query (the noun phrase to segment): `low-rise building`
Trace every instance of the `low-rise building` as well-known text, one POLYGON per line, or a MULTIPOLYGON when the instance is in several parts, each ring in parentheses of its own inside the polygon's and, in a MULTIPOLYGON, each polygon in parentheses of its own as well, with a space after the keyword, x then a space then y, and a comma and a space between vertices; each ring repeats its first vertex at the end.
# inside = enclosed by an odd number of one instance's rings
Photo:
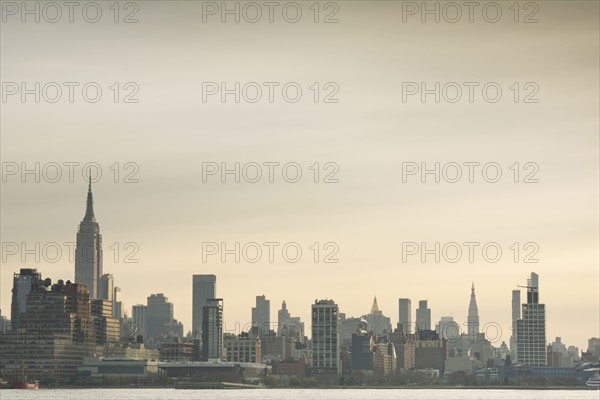
POLYGON ((420 333, 427 332, 419 338, 420 340, 415 340, 415 369, 429 369, 438 370, 443 373, 446 356, 446 339, 439 339, 434 331, 421 331, 420 333))
POLYGON ((195 359, 194 354, 196 348, 196 353, 199 345, 194 346, 194 342, 186 341, 182 341, 176 338, 174 341, 161 341, 159 345, 159 355, 160 361, 166 362, 169 361, 173 362, 192 361, 195 359))
POLYGON ((67 338, 38 333, 13 332, 0 335, 0 369, 3 377, 14 379, 24 374, 30 379, 45 382, 68 382, 77 375, 77 368, 82 365, 84 357, 90 356, 90 347, 84 343, 73 341, 67 338))
POLYGON ((241 363, 210 361, 204 361, 200 362, 181 362, 177 363, 169 362, 158 362, 159 374, 172 378, 184 378, 191 379, 202 382, 212 382, 216 381, 223 382, 238 382, 263 379, 267 374, 271 373, 271 367, 264 364, 254 363, 241 363))
POLYGON ((77 368, 78 376, 82 378, 124 377, 141 377, 158 374, 158 365, 157 361, 151 360, 136 359, 130 358, 108 358, 86 357, 83 361, 83 365, 77 368))
POLYGON ((306 364, 303 358, 296 360, 292 360, 274 361, 272 365, 273 374, 276 375, 294 376, 299 377, 306 377, 306 364))
POLYGON ((402 332, 400 329, 396 329, 393 333, 389 335, 389 341, 393 344, 396 355, 396 368, 400 370, 407 370, 413 368, 415 364, 415 334, 407 333, 402 332))
POLYGON ((244 332, 239 335, 229 334, 225 334, 224 337, 225 357, 227 362, 238 362, 261 363, 261 339, 254 335, 244 332))
POLYGON ((155 360, 159 360, 160 354, 158 349, 146 348, 143 342, 133 342, 131 343, 120 343, 116 344, 114 343, 108 344, 103 347, 103 355, 108 358, 110 357, 115 358, 142 359, 155 360))
POLYGON ((112 317, 113 311, 113 302, 105 299, 93 299, 91 302, 91 312, 94 323, 94 327, 96 340, 96 344, 101 345, 109 343, 116 343, 120 342, 120 337, 121 329, 119 320, 112 317))
POLYGON ((458 373, 464 373, 465 375, 469 375, 473 374, 476 365, 474 360, 470 358, 466 357, 450 357, 445 360, 444 369, 445 374, 458 373))

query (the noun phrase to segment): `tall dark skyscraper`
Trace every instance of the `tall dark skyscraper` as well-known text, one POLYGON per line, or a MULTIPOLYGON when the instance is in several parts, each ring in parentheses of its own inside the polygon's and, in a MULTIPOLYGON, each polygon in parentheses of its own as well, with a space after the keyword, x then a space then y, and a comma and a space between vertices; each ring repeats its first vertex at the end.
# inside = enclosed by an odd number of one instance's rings
POLYGON ((203 318, 202 341, 202 356, 204 361, 215 360, 220 360, 223 353, 223 299, 207 299, 207 305, 203 307, 203 318))
POLYGON ((311 308, 312 348, 312 371, 315 373, 328 373, 339 374, 341 370, 340 353, 339 349, 340 343, 339 339, 340 335, 339 306, 332 300, 316 300, 311 308))
POLYGON ((428 308, 428 300, 419 300, 419 306, 416 311, 416 330, 431 330, 431 309, 428 308))
POLYGON ((93 346, 96 342, 94 321, 91 311, 91 305, 87 287, 79 284, 72 284, 69 280, 65 283, 60 279, 56 284, 52 285, 49 289, 40 287, 32 289, 29 294, 25 312, 21 314, 21 320, 20 325, 27 331, 39 331, 42 326, 44 335, 57 335, 76 342, 83 342, 93 346))
POLYGON ((37 269, 21 268, 19 274, 15 273, 13 279, 11 314, 11 322, 14 329, 18 329, 20 322, 20 315, 26 311, 26 302, 27 296, 32 289, 39 285, 42 281, 41 274, 37 272, 37 269))
POLYGON ((172 303, 168 302, 168 298, 161 293, 157 294, 153 294, 147 298, 147 322, 146 320, 147 328, 146 337, 150 340, 158 341, 162 338, 165 331, 165 325, 174 320, 174 308, 172 303))
POLYGON ((402 331, 404 333, 412 333, 413 331, 411 324, 412 319, 411 316, 412 311, 411 304, 411 300, 407 298, 399 298, 399 321, 398 326, 402 331))
POLYGON ((147 312, 148 308, 147 305, 138 304, 132 307, 132 317, 133 321, 137 328, 137 335, 141 335, 145 337, 148 329, 147 318, 147 312))
POLYGON ((285 301, 282 302, 282 307, 278 312, 278 317, 277 336, 281 336, 284 327, 287 322, 291 317, 290 313, 287 309, 287 306, 285 301))
POLYGON ((100 297, 100 279, 103 274, 102 259, 103 259, 102 246, 102 237, 100 233, 99 226, 94 216, 92 190, 91 189, 91 178, 90 178, 85 216, 80 224, 77 236, 75 255, 75 282, 85 284, 89 290, 91 299, 96 299, 100 297))
POLYGON ((517 320, 516 331, 517 360, 519 363, 534 367, 547 365, 545 304, 539 303, 539 277, 536 273, 532 272, 527 282, 527 303, 522 304, 522 317, 517 320))
POLYGON ((192 320, 192 333, 194 337, 201 337, 201 332, 203 324, 203 309, 207 304, 208 299, 216 298, 216 275, 193 275, 193 289, 192 320))
POLYGON ((510 350, 513 355, 516 356, 517 349, 516 346, 516 336, 517 322, 521 317, 521 293, 519 289, 517 289, 512 291, 512 303, 511 301, 512 309, 512 333, 510 339, 510 350))
POLYGON ((259 335, 262 337, 269 335, 270 327, 270 300, 267 300, 264 295, 261 296, 256 296, 256 307, 252 308, 252 327, 258 327, 259 335))

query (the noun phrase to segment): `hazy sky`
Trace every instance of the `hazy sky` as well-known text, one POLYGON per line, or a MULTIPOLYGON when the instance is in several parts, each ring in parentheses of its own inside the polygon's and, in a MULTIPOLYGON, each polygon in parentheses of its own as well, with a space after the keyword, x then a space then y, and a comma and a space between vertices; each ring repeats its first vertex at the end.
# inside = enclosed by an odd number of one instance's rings
MULTIPOLYGON (((598 174, 599 10, 598 1, 549 1, 520 4, 517 24, 512 2, 500 2, 501 18, 492 24, 496 10, 482 1, 469 22, 467 7, 458 23, 451 23, 455 10, 440 7, 440 23, 429 16, 424 24, 408 2, 346 1, 320 5, 319 23, 314 22, 313 2, 297 2, 303 14, 296 24, 284 20, 294 18, 295 5, 279 2, 270 24, 266 6, 259 22, 250 23, 256 12, 240 1, 241 22, 204 14, 202 2, 141 1, 119 13, 117 24, 109 2, 99 2, 103 14, 98 23, 85 22, 80 5, 70 24, 66 7, 60 22, 50 24, 56 10, 43 9, 39 24, 31 16, 22 24, 20 10, 4 9, 1 31, 1 154, 3 163, 1 301, 2 314, 9 316, 12 276, 21 267, 36 267, 53 280, 74 278, 74 265, 65 253, 54 263, 52 252, 39 260, 6 254, 8 243, 41 244, 74 242, 78 225, 84 214, 87 185, 82 176, 82 165, 93 161, 102 167, 102 178, 94 184, 95 213, 104 239, 104 272, 113 274, 128 311, 152 293, 163 292, 175 305, 175 317, 191 330, 192 274, 217 274, 217 295, 224 298, 226 328, 249 323, 255 296, 265 294, 271 301, 271 320, 284 299, 292 315, 299 316, 309 325, 310 304, 317 298, 333 298, 348 316, 366 315, 376 294, 382 312, 398 322, 398 298, 429 299, 433 323, 448 314, 465 323, 472 280, 475 284, 481 324, 498 323, 507 344, 510 335, 511 293, 533 270, 540 275, 540 300, 547 305, 548 342, 561 335, 564 343, 586 349, 588 338, 600 335, 598 174), (203 163, 298 163, 303 175, 298 183, 285 182, 279 166, 269 184, 265 165, 261 182, 222 183, 219 174, 203 180, 203 163), (202 242, 248 243, 280 242, 272 264, 265 248, 260 262, 221 262, 219 255, 202 258, 202 242), (464 245, 462 259, 451 264, 452 248, 439 263, 412 254, 403 262, 403 244, 407 242, 434 244, 480 242, 470 263, 464 245), (403 163, 462 165, 463 177, 457 184, 409 175, 403 183, 403 163), (203 82, 225 82, 228 88, 256 81, 263 91, 260 101, 250 104, 255 88, 247 86, 246 98, 210 96, 203 103, 203 82), (402 101, 407 89, 421 86, 447 88, 437 104, 432 93, 422 101, 419 93, 402 101), (37 161, 48 172, 36 184, 34 175, 8 175, 13 166, 32 168, 37 161), (288 242, 297 242, 304 253, 297 263, 285 262, 280 248, 288 242), (487 262, 480 253, 483 244, 497 242, 503 254, 497 263, 487 262), (484 181, 480 166, 496 162, 503 175, 497 184, 484 181), (94 104, 83 99, 82 86, 95 81, 103 96, 94 104), (24 82, 31 90, 40 81, 41 101, 11 93, 24 82), (303 94, 296 104, 284 100, 281 88, 292 81, 289 97, 299 85, 303 94), (323 263, 328 241, 338 244, 337 263, 323 263), (485 101, 481 88, 488 83, 490 100, 497 86, 503 90, 498 102, 485 101), (129 241, 137 245, 136 263, 124 262, 129 241), (466 162, 479 162, 472 184, 468 182, 466 162), (53 162, 62 165, 63 178, 53 184, 53 162), (62 99, 50 104, 56 89, 48 82, 56 82, 62 87, 62 99), (72 184, 64 163, 78 162, 72 184), (321 182, 338 165, 337 183, 321 182), (125 163, 135 163, 137 183, 122 182, 135 167, 125 163), (523 263, 525 256, 537 248, 536 263, 523 263), (337 103, 324 103, 324 97, 337 89, 337 103), (273 103, 263 82, 275 82, 273 103), (312 244, 320 243, 319 262, 314 263, 312 244), (75 82, 73 103, 64 82, 75 82), (475 82, 473 103, 464 82, 475 82), (137 87, 136 103, 122 102, 137 87), (521 245, 517 263, 511 247, 516 241, 521 245), (131 11, 139 23, 121 23, 131 11), (314 183, 314 163, 319 162, 319 183, 314 183), (514 183, 514 163, 518 161, 519 183, 514 183), (463 96, 451 104, 457 85, 463 96), (331 12, 338 23, 322 23, 331 12), (523 183, 530 172, 539 183, 523 183), (116 104, 113 96, 118 85, 120 97, 116 104), (319 101, 312 99, 318 85, 319 101), (115 184, 114 169, 121 171, 115 184)), ((93 20, 95 9, 89 6, 85 17, 93 20)), ((204 3, 207 12, 222 3, 204 3)), ((451 180, 455 172, 449 165, 446 176, 451 180)))

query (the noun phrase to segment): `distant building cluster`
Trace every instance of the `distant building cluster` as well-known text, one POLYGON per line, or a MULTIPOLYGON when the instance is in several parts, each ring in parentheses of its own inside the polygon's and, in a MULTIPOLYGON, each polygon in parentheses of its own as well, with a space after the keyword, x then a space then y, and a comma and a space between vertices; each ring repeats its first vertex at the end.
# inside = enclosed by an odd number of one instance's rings
POLYGON ((419 300, 414 310, 410 298, 398 298, 398 324, 393 328, 390 318, 380 310, 376 296, 368 313, 357 317, 347 316, 333 299, 316 299, 312 305, 309 324, 310 338, 301 318, 292 316, 284 300, 277 314, 277 323, 271 321, 271 301, 264 295, 257 295, 251 311, 251 323, 240 333, 226 333, 223 328, 226 303, 217 293, 217 276, 208 274, 192 275, 192 327, 185 336, 183 324, 174 318, 174 306, 163 293, 149 294, 145 304, 133 305, 130 318, 126 312, 112 274, 105 274, 102 267, 102 236, 94 215, 91 182, 88 190, 86 211, 77 233, 74 282, 61 280, 54 283, 35 268, 22 268, 14 274, 10 318, 0 317, 0 370, 3 378, 15 378, 24 374, 41 382, 64 383, 76 381, 105 382, 113 378, 160 379, 174 378, 200 382, 217 381, 254 383, 264 381, 269 374, 291 385, 295 380, 313 378, 328 382, 338 382, 341 377, 348 384, 386 383, 424 383, 443 380, 449 383, 464 383, 473 378, 516 382, 534 377, 572 379, 575 384, 583 384, 592 372, 600 366, 600 338, 590 338, 586 352, 564 344, 559 336, 551 343, 547 342, 545 305, 540 302, 539 276, 532 272, 526 284, 526 300, 522 303, 520 290, 512 291, 512 326, 510 342, 495 347, 481 330, 475 287, 472 283, 467 312, 467 330, 462 329, 452 316, 442 316, 434 326, 428 300, 419 300))

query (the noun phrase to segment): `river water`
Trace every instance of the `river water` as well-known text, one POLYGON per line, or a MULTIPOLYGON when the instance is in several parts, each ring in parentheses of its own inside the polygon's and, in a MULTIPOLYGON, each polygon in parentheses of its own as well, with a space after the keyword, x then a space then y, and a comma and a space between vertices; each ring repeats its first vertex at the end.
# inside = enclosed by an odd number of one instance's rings
POLYGON ((445 389, 345 389, 279 389, 201 390, 151 389, 41 389, 36 391, 30 390, 0 390, 0 400, 7 400, 15 399, 22 400, 192 400, 206 399, 229 400, 361 400, 367 399, 386 400, 581 400, 600 400, 600 390, 547 390, 445 389))

